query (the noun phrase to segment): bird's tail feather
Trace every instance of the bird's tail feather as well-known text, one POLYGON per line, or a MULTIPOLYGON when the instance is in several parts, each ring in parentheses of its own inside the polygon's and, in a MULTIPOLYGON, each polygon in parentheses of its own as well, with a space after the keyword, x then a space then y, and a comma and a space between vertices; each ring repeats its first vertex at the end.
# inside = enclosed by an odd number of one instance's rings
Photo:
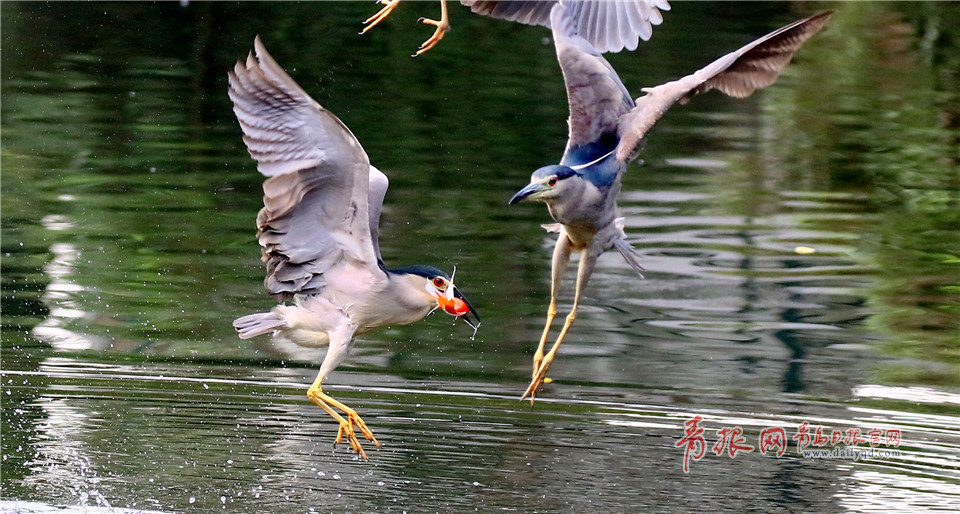
POLYGON ((549 233, 560 233, 562 229, 562 225, 559 223, 553 223, 549 224, 543 224, 540 226, 549 233))
POLYGON ((247 339, 264 334, 271 333, 286 325, 280 314, 274 311, 269 312, 257 313, 241 317, 233 321, 233 326, 238 332, 240 339, 247 339))
POLYGON ((640 256, 636 249, 624 240, 622 239, 617 239, 614 244, 616 248, 635 272, 637 272, 640 278, 644 278, 643 272, 644 268, 639 264, 638 260, 640 256))
POLYGON ((614 240, 614 245, 627 262, 638 274, 640 278, 644 278, 643 273, 644 269, 638 262, 640 256, 636 249, 625 240, 626 235, 624 231, 625 222, 625 218, 619 217, 614 220, 615 226, 619 230, 621 237, 614 240))

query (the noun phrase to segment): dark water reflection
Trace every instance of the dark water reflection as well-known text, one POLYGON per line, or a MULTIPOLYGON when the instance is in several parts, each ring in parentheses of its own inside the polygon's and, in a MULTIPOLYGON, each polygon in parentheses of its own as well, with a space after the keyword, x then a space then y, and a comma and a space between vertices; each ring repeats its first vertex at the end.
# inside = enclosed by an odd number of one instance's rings
MULTIPOLYGON (((551 239, 538 226, 547 220, 543 207, 504 205, 531 170, 559 156, 565 139, 566 102, 547 33, 476 17, 452 6, 455 28, 437 49, 416 61, 406 57, 424 36, 414 19, 434 15, 434 3, 406 3, 386 25, 361 38, 355 34, 372 3, 302 4, 46 4, 2 2, 2 495, 0 510, 44 511, 52 506, 169 511, 369 511, 641 509, 837 510, 955 508, 960 502, 958 191, 957 4, 841 3, 827 31, 812 41, 776 86, 743 102, 710 95, 670 112, 651 137, 644 160, 627 175, 621 203, 631 241, 642 252, 647 279, 639 282, 616 254, 602 256, 577 321, 535 410, 519 402, 547 302, 551 239), (328 391, 359 409, 384 445, 364 463, 331 448, 333 424, 303 396, 316 370, 317 354, 238 340, 228 322, 238 315, 269 307, 252 230, 261 181, 243 147, 226 94, 225 71, 248 52, 256 33, 302 86, 347 123, 391 182, 382 228, 384 258, 397 265, 422 261, 452 269, 485 320, 476 340, 445 316, 369 335, 331 380, 328 391), (867 461, 801 458, 793 446, 780 458, 755 452, 705 457, 684 474, 678 441, 692 416, 702 416, 711 447, 722 427, 741 427, 752 445, 766 427, 784 427, 791 436, 802 422, 838 430, 900 429, 900 456, 867 461)), ((678 3, 643 51, 609 57, 631 90, 678 76, 757 35, 815 9, 803 3, 712 4, 678 3)))

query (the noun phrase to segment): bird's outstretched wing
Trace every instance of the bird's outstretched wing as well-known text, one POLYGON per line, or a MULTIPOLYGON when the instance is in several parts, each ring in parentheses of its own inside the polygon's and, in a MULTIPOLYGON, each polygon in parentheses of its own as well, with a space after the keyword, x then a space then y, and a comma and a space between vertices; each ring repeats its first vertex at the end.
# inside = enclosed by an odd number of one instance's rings
POLYGON ((616 146, 620 118, 629 112, 634 105, 629 93, 612 67, 592 45, 578 34, 574 18, 570 16, 564 4, 556 3, 551 12, 551 21, 558 60, 563 74, 569 105, 569 132, 568 141, 561 164, 568 166, 574 166, 591 162, 611 151, 616 146))
POLYGON ((267 262, 267 276, 264 283, 271 294, 283 299, 318 292, 324 285, 323 272, 345 259, 376 269, 379 256, 376 241, 376 226, 387 185, 386 177, 370 165, 368 157, 352 133, 338 118, 318 104, 291 79, 268 53, 258 37, 255 41, 256 59, 249 55, 245 63, 238 63, 229 75, 229 95, 234 104, 234 110, 243 132, 243 139, 260 172, 269 178, 263 183, 264 205, 257 217, 258 234, 263 260, 267 262))
POLYGON ((794 54, 805 42, 822 28, 834 11, 828 11, 792 23, 760 38, 733 52, 727 54, 696 72, 681 79, 651 88, 644 88, 645 95, 636 99, 636 106, 620 120, 620 142, 617 149, 617 159, 627 161, 650 129, 675 102, 684 103, 697 94, 716 89, 730 96, 742 98, 774 83, 782 70, 791 60, 794 54))
MULTIPOLYGON (((651 38, 654 25, 659 25, 663 20, 660 11, 670 11, 670 4, 665 0, 565 0, 564 4, 577 32, 595 48, 601 52, 619 52, 625 48, 632 51, 637 48, 640 39, 645 41, 651 38)), ((529 1, 519 0, 462 0, 463 4, 470 7, 472 12, 500 19, 531 25, 551 27, 550 12, 556 0, 529 1)))

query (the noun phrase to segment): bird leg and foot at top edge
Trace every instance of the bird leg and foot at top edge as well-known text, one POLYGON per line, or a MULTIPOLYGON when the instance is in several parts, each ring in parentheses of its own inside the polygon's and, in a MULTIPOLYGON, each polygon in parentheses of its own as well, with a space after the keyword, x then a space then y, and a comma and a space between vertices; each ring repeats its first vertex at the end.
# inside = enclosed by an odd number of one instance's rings
MULTIPOLYGON (((426 25, 431 25, 436 27, 434 33, 425 41, 419 46, 417 52, 412 56, 419 56, 433 48, 444 36, 450 27, 447 4, 446 0, 440 0, 441 10, 441 15, 439 20, 422 17, 417 21, 426 25)), ((384 20, 389 17, 399 4, 400 0, 381 0, 377 1, 384 6, 378 12, 364 21, 364 27, 360 33, 363 34, 367 32, 384 20)))
POLYGON ((440 20, 435 20, 424 17, 420 17, 418 21, 426 25, 431 25, 436 27, 433 35, 421 44, 417 51, 413 56, 419 56, 433 48, 444 36, 450 27, 446 0, 440 0, 441 8, 441 16, 440 20))
POLYGON ((370 30, 388 17, 399 4, 400 0, 378 0, 378 3, 384 6, 375 14, 366 19, 363 23, 365 25, 360 33, 363 34, 370 30))

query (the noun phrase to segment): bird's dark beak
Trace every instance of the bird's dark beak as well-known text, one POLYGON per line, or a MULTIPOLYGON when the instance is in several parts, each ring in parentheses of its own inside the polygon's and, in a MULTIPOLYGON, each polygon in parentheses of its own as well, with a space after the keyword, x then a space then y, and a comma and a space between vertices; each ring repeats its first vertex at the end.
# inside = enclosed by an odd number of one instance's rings
POLYGON ((474 329, 474 334, 476 334, 481 322, 479 316, 473 307, 456 287, 454 287, 454 297, 462 300, 467 308, 467 311, 459 316, 469 325, 474 329), (470 319, 471 314, 476 319, 474 320, 470 319))
POLYGON ((512 197, 508 203, 509 205, 513 205, 542 190, 544 185, 536 183, 530 183, 519 191, 512 197))

